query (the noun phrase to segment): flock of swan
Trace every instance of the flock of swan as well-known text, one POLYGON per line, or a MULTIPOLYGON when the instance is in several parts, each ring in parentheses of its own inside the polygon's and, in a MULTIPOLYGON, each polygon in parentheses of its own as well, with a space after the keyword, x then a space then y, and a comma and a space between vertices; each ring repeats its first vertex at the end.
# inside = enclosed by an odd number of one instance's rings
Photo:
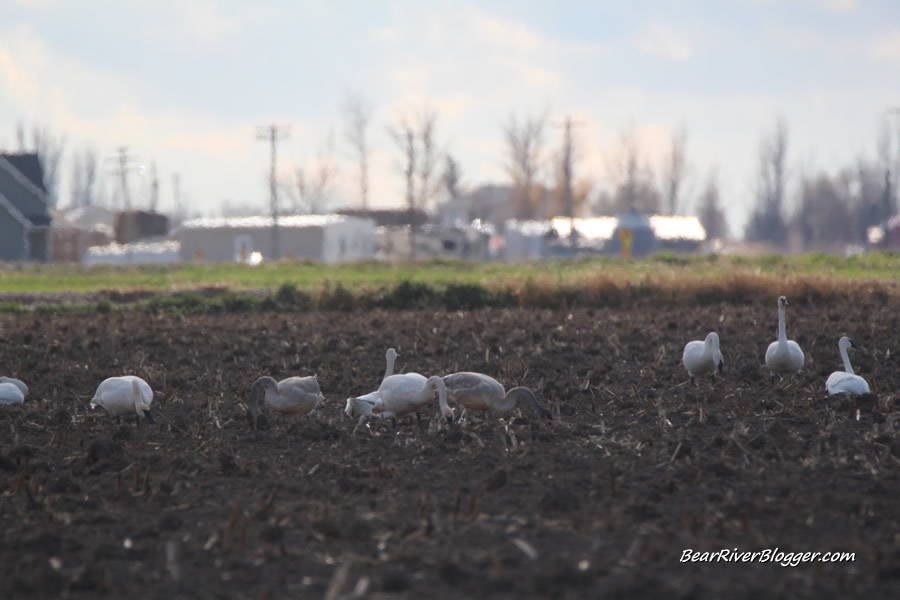
MULTIPOLYGON (((778 339, 770 343, 765 354, 765 364, 773 376, 795 374, 801 370, 805 361, 805 356, 797 341, 787 339, 785 317, 785 309, 788 304, 786 296, 780 296, 778 300, 778 339)), ((696 376, 713 375, 717 372, 721 373, 724 367, 724 359, 720 349, 719 338, 716 332, 710 332, 703 341, 697 340, 689 342, 684 348, 683 363, 693 384, 696 376)), ((844 370, 832 372, 826 381, 825 387, 827 395, 860 395, 870 393, 870 388, 865 379, 854 373, 848 354, 849 348, 859 348, 848 336, 840 337, 838 345, 843 364, 844 370)))
MULTIPOLYGON (((443 376, 426 377, 416 372, 393 374, 394 367, 398 354, 392 347, 386 351, 386 369, 378 389, 365 395, 346 399, 345 412, 349 417, 359 419, 357 427, 367 418, 394 419, 424 410, 437 399, 442 417, 450 424, 456 417, 450 403, 462 408, 461 419, 470 411, 508 411, 520 400, 526 402, 542 417, 552 420, 552 413, 540 403, 528 387, 516 387, 507 391, 501 383, 489 375, 473 372, 459 372, 443 376)), ((264 409, 276 414, 301 416, 311 413, 324 399, 316 375, 301 377, 292 377, 278 381, 269 376, 260 377, 251 386, 246 414, 251 428, 256 431, 260 413, 264 409)), ((90 402, 91 408, 102 407, 110 414, 119 417, 134 414, 155 423, 151 410, 154 394, 150 385, 138 376, 126 375, 108 378, 101 382, 90 402)), ((789 375, 801 371, 805 361, 804 353, 796 341, 787 339, 785 320, 786 297, 778 298, 778 339, 769 345, 765 354, 765 365, 774 375, 789 375)), ((685 346, 682 360, 691 382, 697 377, 722 373, 724 362, 717 333, 711 332, 702 340, 689 341, 685 346)), ((855 374, 847 350, 857 347, 849 337, 840 337, 838 345, 844 371, 834 371, 827 379, 825 386, 828 395, 859 395, 869 393, 870 389, 865 379, 855 374)), ((28 393, 27 384, 17 379, 0 376, 0 405, 22 404, 28 393)))

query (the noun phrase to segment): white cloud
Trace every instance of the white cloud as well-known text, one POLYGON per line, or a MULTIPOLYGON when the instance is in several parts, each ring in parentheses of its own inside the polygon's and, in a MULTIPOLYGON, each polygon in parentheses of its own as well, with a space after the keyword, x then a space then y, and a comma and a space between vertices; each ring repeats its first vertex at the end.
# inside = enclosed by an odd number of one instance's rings
POLYGON ((900 30, 895 30, 871 42, 868 47, 869 55, 873 59, 893 62, 900 62, 900 30))
POLYGON ((675 62, 681 62, 691 57, 693 49, 688 35, 666 24, 659 22, 653 22, 637 34, 636 45, 640 52, 652 56, 675 62))
POLYGON ((831 12, 840 13, 848 13, 856 11, 859 6, 858 0, 810 0, 814 3, 831 12))

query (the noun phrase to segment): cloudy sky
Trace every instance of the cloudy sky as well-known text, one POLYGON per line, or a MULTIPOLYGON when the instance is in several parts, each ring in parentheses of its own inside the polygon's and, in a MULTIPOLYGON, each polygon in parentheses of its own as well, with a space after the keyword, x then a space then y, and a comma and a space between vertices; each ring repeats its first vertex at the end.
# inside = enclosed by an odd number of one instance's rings
MULTIPOLYGON (((355 202, 355 171, 342 135, 341 104, 349 90, 361 93, 375 107, 371 124, 373 206, 400 206, 404 194, 399 155, 385 130, 398 115, 428 105, 439 111, 437 134, 440 145, 459 160, 466 185, 506 181, 502 125, 513 112, 521 117, 547 110, 555 124, 568 115, 578 120, 576 174, 591 179, 598 189, 610 183, 610 164, 619 151, 622 132, 634 130, 643 159, 659 171, 672 130, 681 127, 688 133, 689 193, 696 193, 712 169, 717 170, 732 230, 741 232, 752 199, 760 140, 782 115, 788 125, 791 174, 836 169, 863 155, 875 158, 877 135, 890 107, 900 106, 900 3, 893 0, 727 0, 543 1, 387 0, 283 1, 170 0, 124 1, 0 0, 0 148, 14 149, 16 123, 39 124, 66 136, 68 155, 92 145, 105 159, 126 144, 139 164, 157 163, 162 209, 172 205, 172 175, 179 172, 183 196, 199 213, 217 214, 222 203, 265 207, 270 148, 256 138, 257 126, 270 123, 290 125, 290 137, 279 145, 280 172, 287 178, 297 165, 312 166, 331 133, 340 170, 332 204, 339 206, 355 202)), ((561 128, 549 128, 548 154, 561 143, 561 128)), ((67 203, 68 165, 62 170, 61 204, 67 203)))

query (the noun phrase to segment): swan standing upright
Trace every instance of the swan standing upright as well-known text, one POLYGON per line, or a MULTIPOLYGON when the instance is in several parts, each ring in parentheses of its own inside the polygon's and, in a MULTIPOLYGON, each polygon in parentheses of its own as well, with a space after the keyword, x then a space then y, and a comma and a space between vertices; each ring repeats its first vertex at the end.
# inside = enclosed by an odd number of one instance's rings
POLYGON ((785 320, 785 308, 788 304, 786 297, 782 296, 778 298, 778 340, 769 344, 765 356, 765 364, 773 374, 791 374, 799 372, 803 366, 805 359, 804 354, 797 342, 787 339, 785 320))
POLYGON ((706 337, 704 341, 695 340, 687 343, 683 353, 683 363, 689 375, 692 384, 695 383, 695 376, 700 376, 710 374, 714 377, 717 370, 721 374, 724 368, 724 360, 720 350, 719 339, 717 333, 711 332, 706 337))
POLYGON ((378 389, 378 397, 372 409, 372 414, 377 415, 389 412, 394 418, 415 412, 418 416, 418 411, 424 408, 433 401, 437 393, 441 414, 450 424, 453 419, 453 412, 447 404, 447 389, 442 378, 438 376, 433 376, 427 379, 418 373, 408 373, 397 375, 392 375, 384 379, 378 389))
POLYGON ((153 391, 147 382, 140 377, 127 375, 129 376, 112 377, 105 379, 98 387, 90 403, 91 407, 101 406, 110 414, 118 417, 134 413, 138 416, 138 425, 140 417, 144 417, 152 423, 156 423, 149 408, 153 400, 153 391))
POLYGON ((844 367, 844 371, 835 371, 826 379, 826 391, 828 395, 838 395, 842 394, 853 395, 860 395, 869 393, 870 389, 868 384, 865 379, 855 374, 851 365, 848 353, 848 348, 859 348, 849 337, 845 336, 840 338, 838 346, 844 367))
POLYGON ((443 377, 449 400, 468 410, 483 411, 494 410, 502 412, 510 410, 520 398, 528 402, 541 417, 552 419, 552 413, 538 402, 533 392, 527 387, 516 387, 506 392, 504 386, 492 377, 481 373, 469 372, 458 372, 443 377))
POLYGON ((321 392, 316 375, 304 377, 292 377, 276 382, 271 376, 262 376, 255 381, 251 388, 247 412, 247 418, 252 428, 256 430, 261 404, 275 413, 282 415, 304 415, 314 410, 324 398, 321 392))

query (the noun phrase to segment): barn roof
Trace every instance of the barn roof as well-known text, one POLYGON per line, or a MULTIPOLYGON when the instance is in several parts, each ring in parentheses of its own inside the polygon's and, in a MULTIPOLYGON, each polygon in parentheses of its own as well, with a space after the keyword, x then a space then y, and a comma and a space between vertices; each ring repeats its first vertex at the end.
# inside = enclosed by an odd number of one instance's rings
MULTIPOLYGON (((236 229, 271 228, 273 219, 269 216, 250 216, 248 217, 224 218, 204 218, 191 220, 182 224, 182 229, 236 229)), ((367 219, 362 219, 340 215, 329 214, 327 215, 292 215, 279 217, 278 224, 280 228, 297 228, 320 227, 331 224, 358 221, 371 221, 367 219)))

